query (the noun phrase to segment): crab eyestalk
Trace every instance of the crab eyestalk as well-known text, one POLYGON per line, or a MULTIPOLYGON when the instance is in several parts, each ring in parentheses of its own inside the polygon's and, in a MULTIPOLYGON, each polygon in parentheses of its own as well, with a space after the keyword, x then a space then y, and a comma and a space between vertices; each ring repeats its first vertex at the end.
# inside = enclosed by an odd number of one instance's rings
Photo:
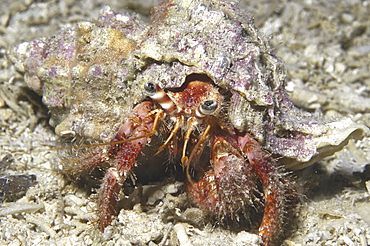
MULTIPOLYGON (((165 112, 166 113, 171 114, 176 111, 177 107, 175 103, 171 99, 164 90, 157 85, 149 81, 144 85, 144 89, 148 96, 160 105, 160 106, 165 112)), ((157 152, 154 154, 157 155, 164 150, 164 148, 168 145, 172 138, 176 135, 177 131, 182 127, 183 121, 182 117, 173 117, 172 119, 175 123, 175 125, 166 141, 159 147, 157 152)), ((166 116, 165 114, 164 117, 166 116)))
POLYGON ((151 82, 147 82, 144 86, 144 88, 149 97, 159 104, 164 111, 168 113, 174 112, 176 109, 177 108, 175 104, 162 88, 161 88, 157 85, 151 82))
POLYGON ((203 142, 205 141, 211 128, 211 126, 209 123, 206 128, 203 132, 201 136, 200 136, 196 145, 192 151, 189 158, 186 155, 186 149, 192 133, 194 129, 199 123, 202 119, 216 111, 218 104, 216 100, 205 100, 200 106, 196 108, 195 113, 196 117, 190 117, 188 120, 188 124, 186 133, 184 139, 184 144, 182 156, 181 160, 182 164, 182 165, 186 167, 186 171, 189 182, 191 182, 191 179, 189 173, 189 167, 192 160, 200 147, 202 147, 203 142))

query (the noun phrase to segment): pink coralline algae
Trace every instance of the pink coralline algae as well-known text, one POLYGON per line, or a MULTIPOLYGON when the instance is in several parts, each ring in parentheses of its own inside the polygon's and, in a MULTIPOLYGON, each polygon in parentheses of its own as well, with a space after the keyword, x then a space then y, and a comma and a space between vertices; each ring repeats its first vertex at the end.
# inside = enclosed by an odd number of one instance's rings
MULTIPOLYGON (((218 194, 210 198, 213 188, 221 189, 225 182, 214 184, 220 178, 228 180, 240 188, 256 190, 250 187, 254 181, 244 184, 237 179, 243 177, 253 180, 259 180, 263 186, 265 202, 264 214, 272 218, 263 220, 260 229, 262 244, 269 245, 280 235, 285 195, 293 190, 273 159, 279 156, 279 162, 289 169, 301 168, 342 148, 350 137, 361 134, 364 128, 347 118, 329 122, 296 108, 285 91, 284 82, 286 73, 283 62, 275 56, 266 37, 254 26, 252 18, 231 2, 198 0, 193 1, 169 0, 153 9, 151 23, 146 23, 137 15, 126 13, 116 13, 108 7, 104 8, 98 20, 81 22, 72 27, 63 29, 54 36, 20 44, 8 52, 9 58, 22 73, 28 86, 40 94, 51 115, 50 124, 56 128, 56 133, 61 136, 73 136, 91 142, 104 142, 127 141, 105 150, 104 154, 92 151, 90 171, 108 161, 113 167, 108 169, 101 191, 102 207, 109 207, 106 201, 114 201, 120 186, 114 186, 124 180, 133 167, 138 156, 156 132, 169 141, 155 148, 170 147, 170 154, 177 155, 180 151, 181 163, 186 169, 193 168, 197 170, 194 163, 208 146, 211 157, 208 170, 203 168, 203 176, 192 177, 188 174, 189 192, 197 206, 225 216, 235 210, 244 210, 239 207, 227 207, 226 198, 253 207, 253 195, 243 191, 230 196, 218 194), (205 100, 204 95, 219 94, 219 100, 205 100), (245 176, 236 173, 241 168, 253 173, 245 176), (170 130, 164 131, 158 125, 170 125, 170 130), (128 156, 127 148, 131 149, 135 156, 128 156), (200 106, 201 116, 196 108, 198 102, 200 106), (108 186, 112 186, 115 191, 108 192, 108 186), (185 102, 190 105, 188 110, 184 109, 185 102), (218 109, 212 112, 214 103, 218 109), (199 188, 206 192, 201 194, 199 188)), ((105 227, 114 211, 108 211, 101 215, 105 227)), ((73 173, 79 173, 75 167, 73 173)), ((229 184, 226 189, 232 190, 229 184)))

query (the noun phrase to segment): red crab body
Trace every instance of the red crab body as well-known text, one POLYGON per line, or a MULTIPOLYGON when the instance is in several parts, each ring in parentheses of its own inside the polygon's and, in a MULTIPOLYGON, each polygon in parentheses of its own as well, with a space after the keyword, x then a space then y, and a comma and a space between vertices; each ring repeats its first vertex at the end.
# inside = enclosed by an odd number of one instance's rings
POLYGON ((224 112, 225 98, 212 83, 194 80, 186 83, 184 87, 171 91, 165 91, 154 83, 148 82, 143 86, 150 99, 137 105, 127 117, 126 121, 119 128, 109 148, 103 154, 96 151, 89 154, 95 156, 89 166, 88 170, 109 165, 100 189, 99 226, 101 231, 112 222, 112 216, 117 214, 116 208, 119 193, 124 182, 133 169, 140 154, 155 133, 167 135, 163 145, 158 148, 158 153, 168 148, 171 157, 181 153, 181 162, 186 171, 188 182, 187 190, 196 205, 222 218, 229 216, 236 218, 242 213, 247 218, 249 212, 264 204, 264 215, 259 229, 262 245, 272 245, 280 235, 286 193, 288 185, 284 175, 279 172, 275 162, 271 156, 261 148, 260 144, 248 133, 240 133, 231 127, 224 112), (209 148, 210 156, 210 161, 205 165, 200 158, 205 148, 209 148), (263 188, 263 195, 258 191, 259 183, 263 188), (194 169, 196 176, 190 174, 189 169, 194 169), (169 131, 164 131, 163 127, 170 127, 169 131))

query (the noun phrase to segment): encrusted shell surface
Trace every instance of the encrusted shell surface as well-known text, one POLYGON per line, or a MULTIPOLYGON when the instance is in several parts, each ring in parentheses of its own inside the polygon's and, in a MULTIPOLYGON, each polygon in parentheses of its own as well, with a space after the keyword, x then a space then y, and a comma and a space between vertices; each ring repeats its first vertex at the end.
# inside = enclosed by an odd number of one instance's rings
POLYGON ((327 122, 311 114, 297 110, 285 92, 284 83, 286 73, 283 62, 276 57, 266 37, 257 30, 251 17, 243 13, 231 2, 196 0, 190 1, 173 0, 164 2, 154 9, 151 23, 146 23, 135 15, 115 13, 108 7, 102 10, 101 15, 96 21, 82 22, 73 27, 63 29, 54 36, 21 44, 10 51, 9 56, 19 70, 25 73, 25 80, 30 87, 43 96, 43 100, 51 112, 51 125, 55 126, 57 135, 71 134, 91 140, 109 142, 116 129, 118 124, 125 120, 125 115, 144 98, 142 90, 144 82, 151 81, 157 83, 164 89, 180 87, 191 74, 204 74, 213 80, 216 85, 230 92, 231 96, 227 111, 230 122, 237 130, 249 132, 269 150, 290 160, 291 168, 302 167, 317 159, 331 154, 340 149, 350 137, 361 134, 365 129, 349 119, 327 122))

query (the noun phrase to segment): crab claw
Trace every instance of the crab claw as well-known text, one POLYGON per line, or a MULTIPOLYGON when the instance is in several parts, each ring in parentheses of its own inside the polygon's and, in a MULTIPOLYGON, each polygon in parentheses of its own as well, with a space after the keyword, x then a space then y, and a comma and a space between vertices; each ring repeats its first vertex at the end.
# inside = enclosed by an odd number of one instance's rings
POLYGON ((251 135, 247 133, 243 136, 238 137, 238 142, 243 154, 250 164, 258 178, 262 183, 264 194, 264 214, 259 229, 259 234, 262 241, 261 245, 275 245, 277 240, 281 234, 283 222, 287 200, 287 197, 291 196, 294 191, 294 188, 287 178, 287 175, 282 172, 281 167, 278 167, 271 155, 264 151, 260 145, 251 135))
POLYGON ((248 208, 256 206, 255 201, 255 194, 258 192, 256 188, 257 178, 237 147, 234 143, 230 143, 225 137, 216 137, 213 142, 211 152, 211 167, 199 181, 188 184, 188 192, 198 206, 202 209, 207 210, 222 219, 227 216, 234 216, 237 218, 238 214, 243 213, 247 218, 248 208))

